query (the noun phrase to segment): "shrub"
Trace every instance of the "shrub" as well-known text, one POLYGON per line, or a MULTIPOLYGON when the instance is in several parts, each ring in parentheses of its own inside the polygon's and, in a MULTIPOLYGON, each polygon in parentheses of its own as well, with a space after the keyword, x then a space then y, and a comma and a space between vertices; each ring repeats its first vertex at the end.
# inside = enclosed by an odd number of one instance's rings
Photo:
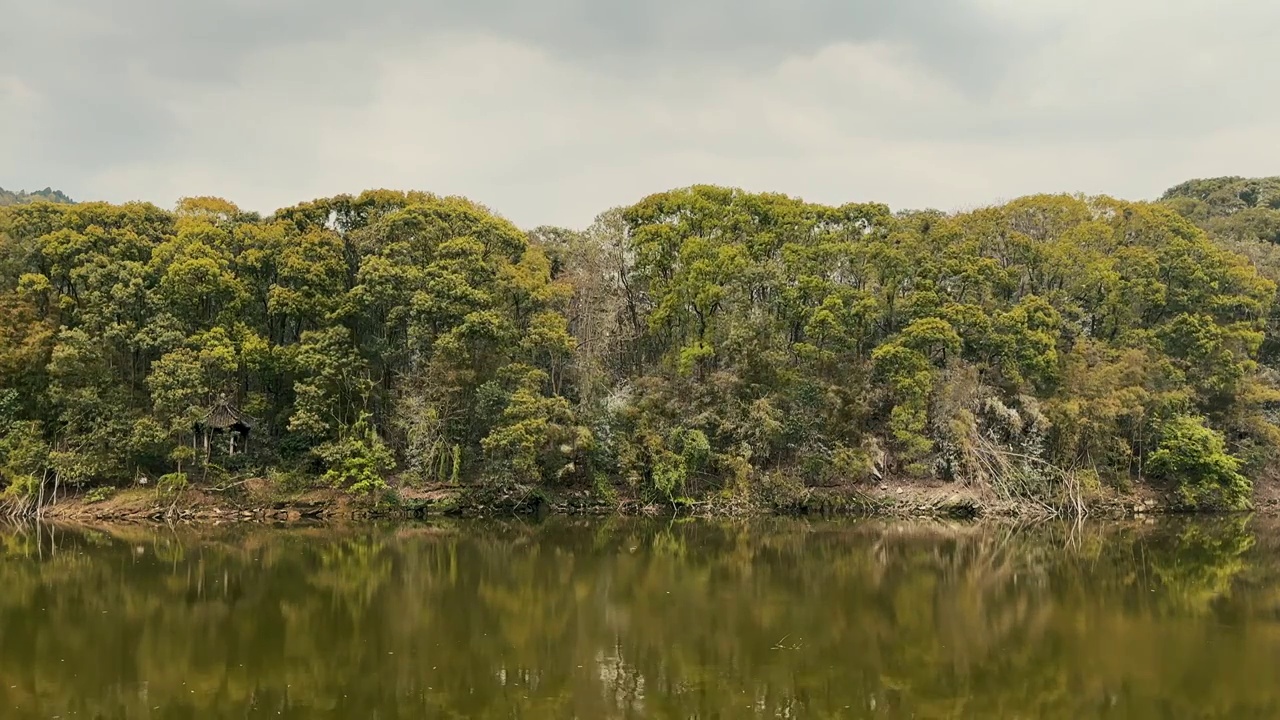
POLYGON ((383 476, 395 468, 394 456, 370 424, 368 415, 364 413, 338 440, 326 443, 316 448, 315 452, 328 468, 323 477, 325 481, 336 487, 344 487, 354 495, 369 495, 389 488, 383 476))
POLYGON ((37 497, 40 487, 40 478, 33 475, 19 475, 6 478, 7 483, 0 492, 0 498, 20 500, 37 497))
POLYGON ((175 472, 163 475, 158 479, 157 484, 159 491, 165 494, 173 494, 181 491, 188 487, 189 481, 187 473, 183 472, 175 472))
POLYGON ((85 502, 90 504, 102 502, 111 498, 115 493, 115 488, 110 486, 100 486, 88 492, 85 496, 85 502))
POLYGON ((1163 424, 1157 449, 1149 458, 1147 466, 1152 475, 1175 484, 1181 500, 1189 507, 1213 507, 1231 509, 1240 509, 1248 506, 1252 488, 1250 481, 1238 472, 1241 463, 1227 452, 1223 436, 1205 425, 1204 419, 1196 416, 1178 415, 1163 424))
POLYGON ((20 422, 8 423, 0 435, 0 490, 8 489, 12 493, 19 496, 32 493, 39 488, 39 477, 47 467, 49 456, 49 449, 43 438, 42 430, 39 422, 20 422))
POLYGON ((267 472, 268 481, 279 491, 286 493, 302 492, 311 487, 314 478, 297 469, 287 469, 273 468, 267 472))

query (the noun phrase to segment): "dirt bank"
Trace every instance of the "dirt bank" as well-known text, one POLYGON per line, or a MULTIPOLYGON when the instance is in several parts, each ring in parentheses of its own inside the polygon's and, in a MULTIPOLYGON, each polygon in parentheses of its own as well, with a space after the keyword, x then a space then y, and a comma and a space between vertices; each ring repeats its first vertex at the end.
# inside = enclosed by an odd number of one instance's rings
MULTIPOLYGON (((1003 502, 983 496, 960 484, 889 483, 859 488, 810 488, 770 497, 743 498, 715 496, 698 502, 654 503, 623 497, 606 500, 588 491, 552 490, 514 486, 503 489, 441 486, 425 487, 397 486, 378 498, 356 498, 336 489, 320 488, 286 492, 263 480, 247 480, 220 492, 192 489, 169 495, 141 487, 118 490, 104 497, 77 495, 62 497, 42 510, 43 519, 72 522, 200 522, 204 523, 273 522, 447 516, 475 517, 548 514, 595 515, 664 515, 724 517, 770 514, 795 515, 823 514, 865 517, 1046 518, 1059 513, 1033 503, 1003 502)), ((1091 499, 1084 508, 1090 517, 1125 518, 1177 512, 1176 502, 1145 486, 1127 494, 1105 493, 1091 499)), ((1263 514, 1280 514, 1280 492, 1259 493, 1255 508, 1263 514)))

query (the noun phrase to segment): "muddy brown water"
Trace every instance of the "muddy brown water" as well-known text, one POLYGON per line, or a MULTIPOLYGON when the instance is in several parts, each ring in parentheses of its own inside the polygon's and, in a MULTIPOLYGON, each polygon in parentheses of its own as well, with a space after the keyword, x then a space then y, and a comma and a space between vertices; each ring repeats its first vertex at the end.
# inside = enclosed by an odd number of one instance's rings
POLYGON ((553 518, 537 523, 487 521, 359 527, 11 527, 0 534, 0 718, 178 719, 195 718, 495 718, 528 720, 635 718, 1280 718, 1280 528, 1247 519, 1030 526, 782 520, 735 522, 622 519, 593 521, 553 518))

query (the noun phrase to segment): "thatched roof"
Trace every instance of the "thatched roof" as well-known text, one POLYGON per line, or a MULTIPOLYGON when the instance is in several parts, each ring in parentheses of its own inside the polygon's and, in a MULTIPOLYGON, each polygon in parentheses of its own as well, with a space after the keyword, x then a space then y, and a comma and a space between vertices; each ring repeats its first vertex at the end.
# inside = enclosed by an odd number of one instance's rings
POLYGON ((233 407, 226 397, 221 397, 199 423, 203 427, 216 430, 234 429, 246 432, 254 426, 252 420, 233 407))

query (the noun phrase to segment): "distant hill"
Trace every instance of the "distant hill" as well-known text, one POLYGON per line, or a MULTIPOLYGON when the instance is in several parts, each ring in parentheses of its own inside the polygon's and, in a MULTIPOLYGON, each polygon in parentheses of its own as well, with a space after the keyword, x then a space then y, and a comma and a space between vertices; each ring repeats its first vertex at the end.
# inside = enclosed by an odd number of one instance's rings
POLYGON ((1175 208, 1178 212, 1219 238, 1237 241, 1257 240, 1275 244, 1280 243, 1280 177, 1251 178, 1235 177, 1214 178, 1190 180, 1167 190, 1160 200, 1175 208))
POLYGON ((42 200, 60 203, 72 204, 76 202, 61 191, 46 187, 45 189, 31 192, 24 191, 10 191, 0 187, 0 207, 5 206, 23 204, 42 200))

